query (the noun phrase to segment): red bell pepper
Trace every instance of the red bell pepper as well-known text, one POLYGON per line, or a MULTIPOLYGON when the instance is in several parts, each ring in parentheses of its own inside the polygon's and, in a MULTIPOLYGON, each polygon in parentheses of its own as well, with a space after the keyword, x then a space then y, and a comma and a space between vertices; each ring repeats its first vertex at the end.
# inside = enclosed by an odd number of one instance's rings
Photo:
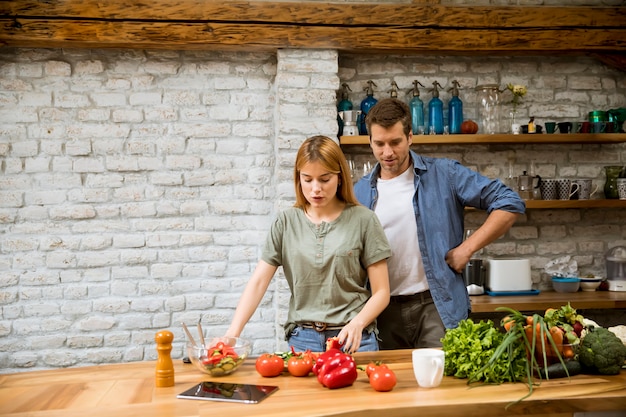
POLYGON ((340 388, 352 385, 358 376, 356 364, 352 356, 335 349, 333 349, 321 355, 330 354, 322 360, 322 365, 318 369, 317 377, 319 382, 326 387, 330 389, 340 388))
POLYGON ((326 351, 328 351, 332 349, 337 349, 341 350, 343 344, 339 342, 339 338, 337 337, 331 337, 327 339, 326 344, 326 351))
POLYGON ((312 370, 315 375, 319 375, 320 370, 325 363, 335 356, 343 354, 339 349, 331 349, 321 354, 315 359, 315 363, 312 370))

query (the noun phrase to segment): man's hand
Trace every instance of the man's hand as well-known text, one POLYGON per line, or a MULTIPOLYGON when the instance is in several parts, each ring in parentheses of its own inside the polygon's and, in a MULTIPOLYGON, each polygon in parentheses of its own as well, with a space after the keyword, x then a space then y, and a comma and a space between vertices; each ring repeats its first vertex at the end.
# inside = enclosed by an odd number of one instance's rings
POLYGON ((473 253, 472 251, 465 249, 463 243, 457 247, 452 249, 446 254, 445 261, 452 269, 458 273, 462 273, 465 267, 469 261, 473 253))

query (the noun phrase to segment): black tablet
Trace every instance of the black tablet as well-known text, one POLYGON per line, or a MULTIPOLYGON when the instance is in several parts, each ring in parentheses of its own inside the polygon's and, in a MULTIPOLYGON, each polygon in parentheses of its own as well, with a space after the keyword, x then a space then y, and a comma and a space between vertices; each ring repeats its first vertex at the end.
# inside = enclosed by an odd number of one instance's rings
POLYGON ((196 385, 189 389, 177 395, 177 398, 184 399, 190 399, 247 403, 255 404, 261 401, 279 389, 277 386, 242 384, 220 382, 206 381, 196 385))

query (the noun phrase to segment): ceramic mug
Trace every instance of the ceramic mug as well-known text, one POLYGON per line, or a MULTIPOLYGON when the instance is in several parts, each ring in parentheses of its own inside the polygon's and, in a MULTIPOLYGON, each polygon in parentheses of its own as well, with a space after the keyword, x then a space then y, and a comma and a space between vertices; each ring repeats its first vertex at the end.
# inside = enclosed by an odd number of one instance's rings
POLYGON ((413 370, 417 382, 420 387, 426 388, 430 388, 439 386, 443 378, 444 372, 444 365, 445 353, 442 349, 428 348, 413 349, 412 356, 413 370))
POLYGON ((569 133, 571 132, 572 124, 571 122, 559 122, 561 123, 557 123, 558 129, 560 133, 565 134, 569 133))
POLYGON ((598 190, 598 185, 596 184, 592 191, 593 184, 592 179, 575 179, 571 182, 578 184, 579 188, 577 194, 578 200, 589 200, 598 190))
POLYGON ((580 128, 579 133, 590 133, 592 128, 592 126, 590 122, 586 121, 580 124, 580 128))
POLYGON ((555 133, 556 123, 557 122, 546 122, 545 124, 546 132, 547 134, 551 134, 555 133))
POLYGON ((554 179, 542 179, 540 183, 541 197, 544 200, 557 200, 557 181, 554 179))
POLYGON ((572 123, 571 132, 574 133, 579 133, 582 126, 581 122, 575 121, 574 122, 570 122, 572 123))
POLYGON ((618 193, 618 198, 621 200, 626 200, 626 178, 618 178, 616 181, 618 193))
POLYGON ((569 200, 578 192, 580 187, 577 183, 573 183, 570 179, 556 179, 557 187, 557 196, 559 200, 569 200))
POLYGON ((593 133, 604 133, 606 128, 606 122, 604 122, 598 121, 600 122, 596 122, 592 123, 592 129, 593 133))

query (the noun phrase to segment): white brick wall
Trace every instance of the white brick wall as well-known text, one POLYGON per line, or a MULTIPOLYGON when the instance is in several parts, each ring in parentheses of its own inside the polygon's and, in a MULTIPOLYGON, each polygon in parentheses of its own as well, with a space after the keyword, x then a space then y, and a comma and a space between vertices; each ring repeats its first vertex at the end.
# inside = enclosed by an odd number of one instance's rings
MULTIPOLYGON (((340 81, 351 83, 355 105, 363 98, 362 84, 370 78, 378 84, 377 99, 385 95, 393 79, 406 91, 416 77, 425 85, 435 79, 445 86, 454 78, 467 87, 486 82, 522 81, 530 86, 523 111, 552 118, 580 117, 589 108, 625 107, 626 76, 589 59, 563 58, 490 59, 341 55, 334 51, 279 50, 276 54, 157 51, 60 50, 0 50, 0 366, 1 372, 151 359, 155 359, 154 332, 166 327, 175 333, 173 357, 183 357, 184 337, 180 322, 194 324, 200 319, 210 334, 218 335, 226 329, 242 290, 256 262, 268 227, 276 211, 293 203, 292 171, 295 152, 304 139, 314 134, 336 135, 336 94, 340 81)), ((541 266, 555 255, 572 252, 585 268, 597 270, 603 266, 602 254, 609 244, 626 244, 626 213, 622 210, 548 210, 531 212, 504 238, 489 247, 489 254, 530 256, 538 283, 541 266)), ((626 163, 624 145, 473 146, 419 147, 422 153, 452 157, 487 174, 504 175, 507 158, 514 153, 516 174, 534 160, 541 176, 590 176, 603 183, 602 164, 626 163)), ((285 349, 282 328, 290 293, 279 273, 243 335, 255 339, 255 353, 285 349)), ((367 146, 346 148, 356 159, 372 159, 367 146)), ((472 111, 473 90, 469 87, 461 92, 467 112, 472 111)), ((482 222, 484 213, 468 213, 468 225, 482 222)))

